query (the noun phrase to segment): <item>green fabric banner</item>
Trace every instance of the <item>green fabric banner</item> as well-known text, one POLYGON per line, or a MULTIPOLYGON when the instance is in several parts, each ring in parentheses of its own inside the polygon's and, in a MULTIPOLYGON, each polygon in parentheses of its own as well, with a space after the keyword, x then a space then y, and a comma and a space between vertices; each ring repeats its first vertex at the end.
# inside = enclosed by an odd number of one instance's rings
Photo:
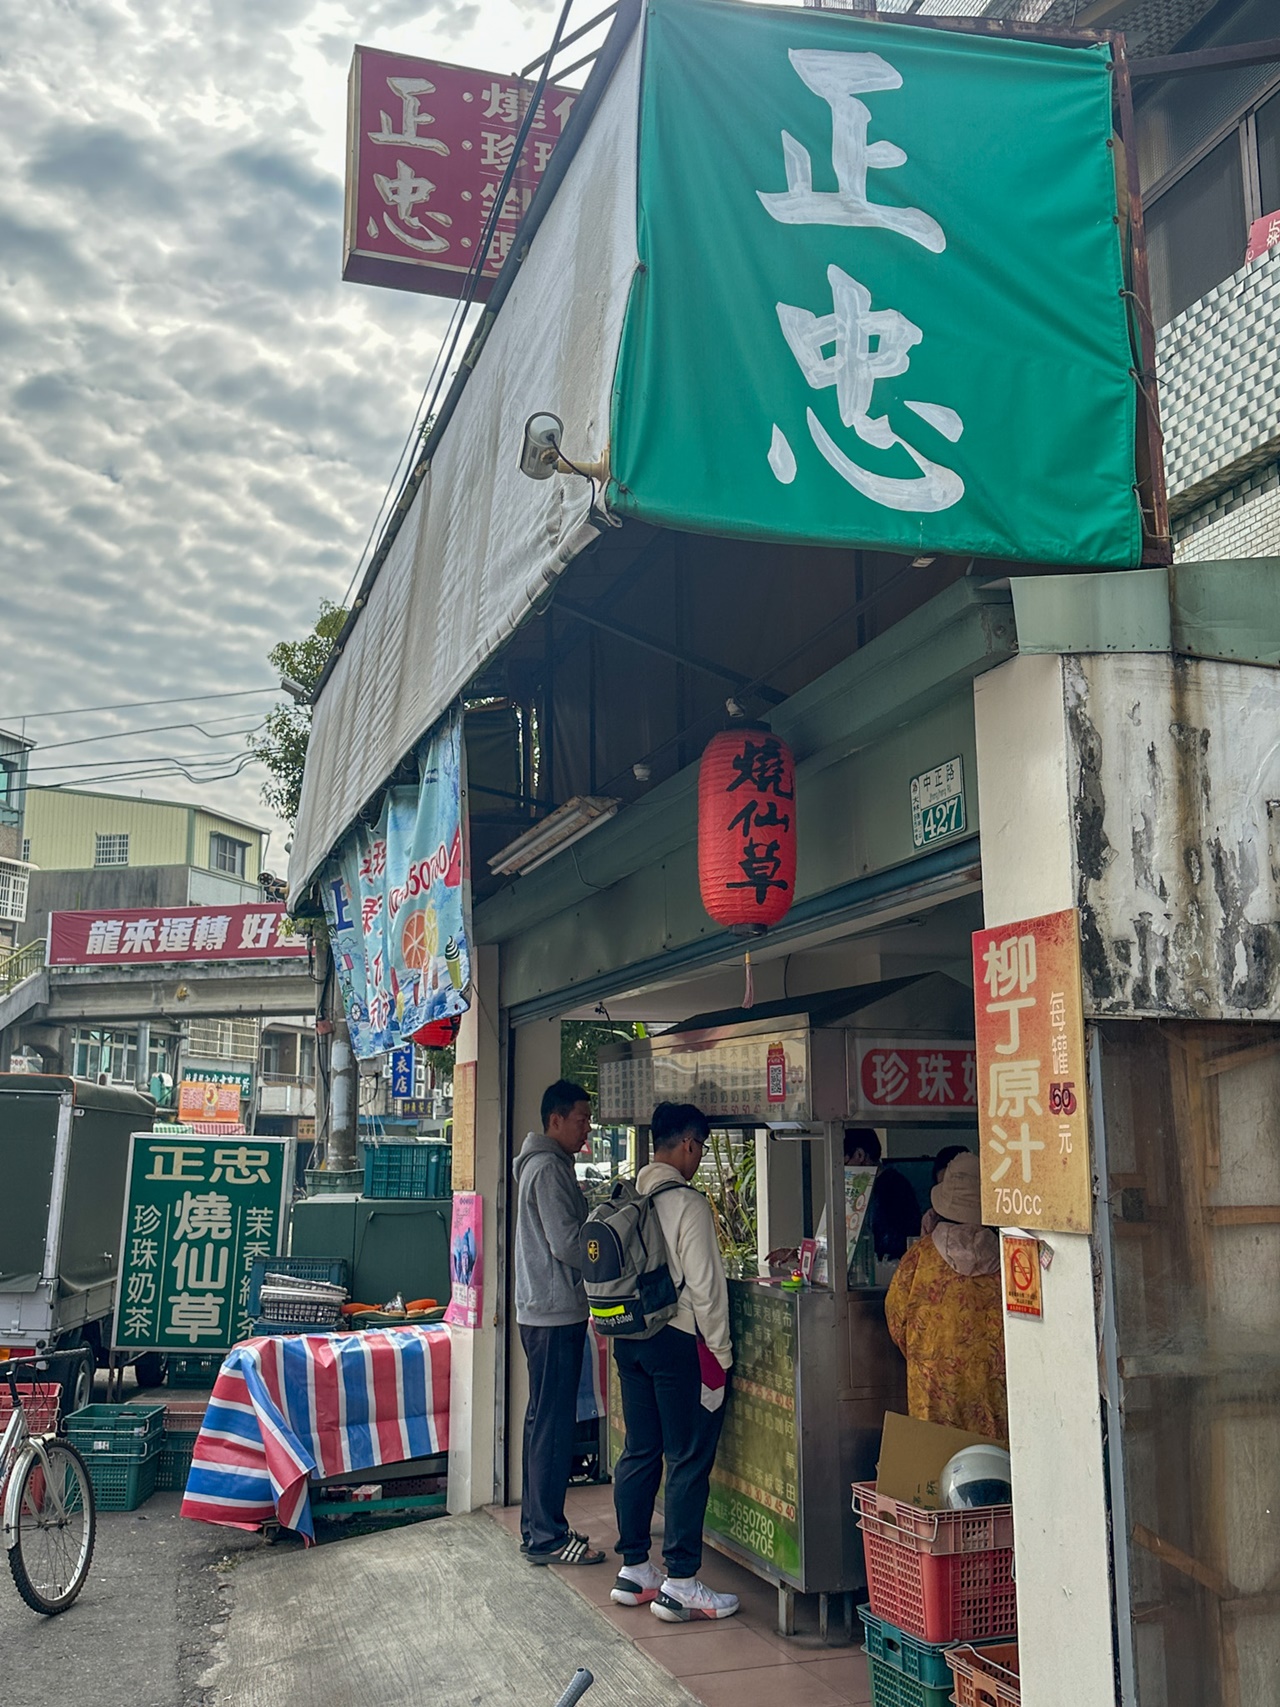
POLYGON ((1135 397, 1115 190, 1109 47, 1066 47, 713 0, 649 0, 641 106, 637 272, 625 325, 613 400, 611 499, 620 512, 679 529, 926 554, 967 553, 1030 562, 1127 566, 1139 562, 1142 530, 1135 488, 1135 397))

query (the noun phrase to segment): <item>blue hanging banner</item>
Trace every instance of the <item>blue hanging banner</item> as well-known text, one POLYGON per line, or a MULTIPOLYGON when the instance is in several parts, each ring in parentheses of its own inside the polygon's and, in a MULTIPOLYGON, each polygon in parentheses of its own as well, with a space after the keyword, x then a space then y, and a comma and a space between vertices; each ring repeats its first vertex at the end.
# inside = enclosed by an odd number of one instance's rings
POLYGON ((325 871, 322 886, 336 967, 355 1054, 359 1059, 404 1047, 426 1025, 467 1011, 470 990, 469 891, 464 850, 462 788, 462 719, 455 713, 419 749, 419 784, 388 790, 376 827, 357 826, 325 871))

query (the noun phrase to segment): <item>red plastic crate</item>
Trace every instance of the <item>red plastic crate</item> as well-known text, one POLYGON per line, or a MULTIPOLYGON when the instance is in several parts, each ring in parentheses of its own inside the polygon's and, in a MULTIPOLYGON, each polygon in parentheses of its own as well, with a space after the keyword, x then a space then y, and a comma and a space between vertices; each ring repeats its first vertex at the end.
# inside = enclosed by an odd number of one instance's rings
POLYGON ((1020 1707, 1021 1701, 1017 1643, 1011 1643, 978 1650, 968 1647, 947 1650, 944 1657, 954 1676, 955 1691, 952 1699, 957 1707, 1020 1707))
POLYGON ((927 1643, 994 1641, 1016 1634, 1016 1590, 1013 1577, 1013 1550, 1011 1546, 972 1552, 930 1552, 925 1538, 878 1518, 864 1515, 860 1520, 868 1575, 868 1596, 873 1614, 927 1643))
POLYGON ((915 1546, 918 1550, 936 1554, 986 1551, 1013 1547, 1013 1509, 1011 1504, 951 1510, 928 1510, 879 1494, 875 1482, 852 1484, 853 1504, 862 1521, 861 1527, 915 1546))
MULTIPOLYGON (((60 1386, 56 1383, 32 1383, 15 1382, 16 1387, 26 1413, 28 1429, 33 1433, 54 1432, 57 1428, 60 1405, 60 1386)), ((4 1431, 12 1414, 13 1406, 7 1383, 0 1383, 0 1435, 4 1431)))

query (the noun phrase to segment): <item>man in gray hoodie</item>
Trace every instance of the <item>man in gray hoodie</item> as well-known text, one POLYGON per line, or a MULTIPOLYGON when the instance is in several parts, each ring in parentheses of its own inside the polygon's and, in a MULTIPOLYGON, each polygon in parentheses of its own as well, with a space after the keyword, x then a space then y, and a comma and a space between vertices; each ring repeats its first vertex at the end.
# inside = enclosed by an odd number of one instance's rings
POLYGON ((515 1241, 516 1318, 528 1365, 529 1397, 523 1433, 522 1548, 532 1565, 603 1563, 604 1553, 590 1550, 588 1538, 570 1530, 564 1512, 576 1427, 576 1404, 583 1363, 588 1309, 578 1263, 580 1229, 587 1216, 586 1202, 576 1180, 573 1158, 587 1143, 591 1124, 591 1102, 583 1087, 562 1079, 548 1087, 541 1101, 542 1134, 528 1133, 513 1167, 518 1190, 515 1241))

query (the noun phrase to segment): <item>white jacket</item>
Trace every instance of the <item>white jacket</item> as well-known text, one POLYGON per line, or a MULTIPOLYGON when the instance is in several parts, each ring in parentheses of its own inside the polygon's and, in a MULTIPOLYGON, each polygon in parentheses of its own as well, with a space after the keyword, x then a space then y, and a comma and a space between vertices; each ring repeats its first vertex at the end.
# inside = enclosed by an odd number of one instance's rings
MULTIPOLYGON (((710 1204, 697 1189, 662 1191, 655 1205, 667 1248, 671 1274, 679 1292, 678 1311, 669 1324, 691 1335, 700 1330, 705 1343, 724 1369, 728 1369, 733 1362, 729 1323, 727 1284, 710 1204)), ((667 1181, 686 1184, 677 1169, 666 1163, 654 1162, 641 1169, 636 1179, 636 1189, 644 1195, 667 1181)))

